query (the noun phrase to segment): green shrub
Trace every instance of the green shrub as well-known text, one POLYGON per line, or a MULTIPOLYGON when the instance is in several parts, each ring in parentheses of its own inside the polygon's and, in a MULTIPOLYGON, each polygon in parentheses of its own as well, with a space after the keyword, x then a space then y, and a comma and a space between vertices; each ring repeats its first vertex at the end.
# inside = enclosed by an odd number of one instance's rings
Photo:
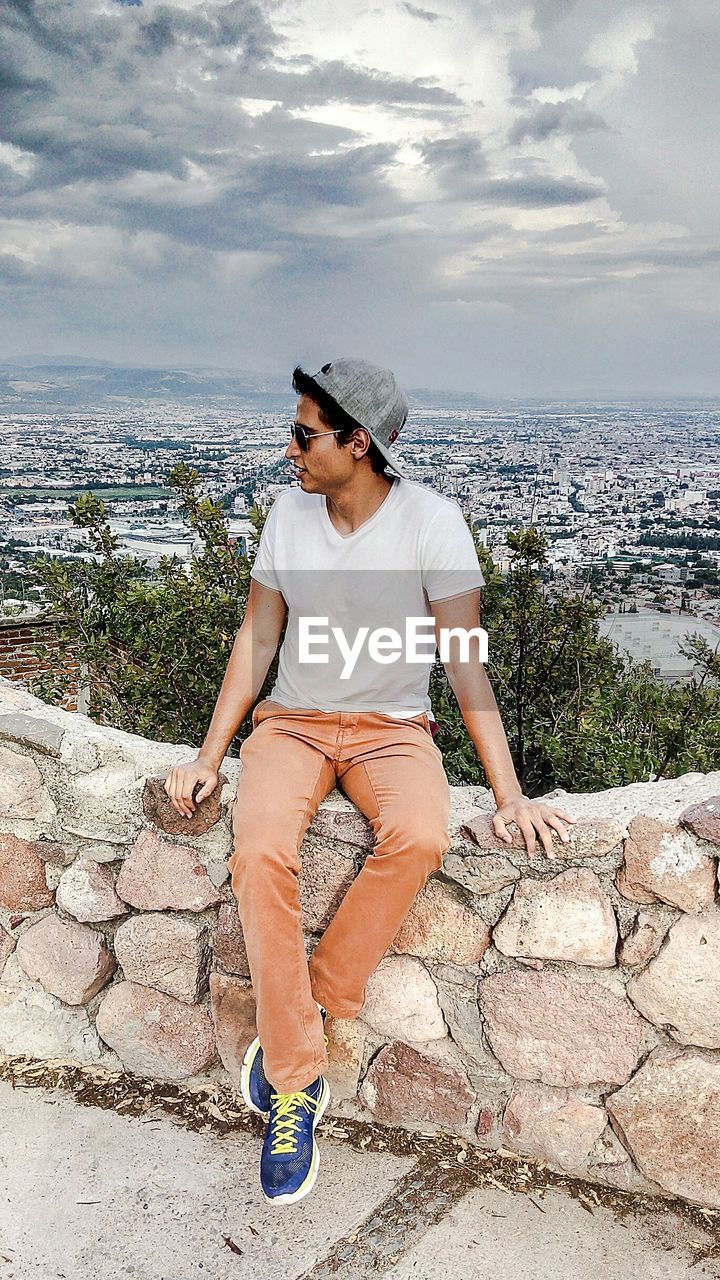
MULTIPOLYGON (((720 768, 720 656, 698 635, 681 650, 696 661, 699 671, 687 684, 669 686, 653 677, 648 664, 639 665, 620 655, 598 631, 603 607, 588 584, 582 593, 564 595, 548 591, 547 537, 533 525, 507 534, 511 563, 504 577, 486 547, 476 544, 486 581, 481 593, 480 621, 489 635, 487 672, 504 724, 517 774, 526 795, 537 796, 556 788, 591 791, 695 770, 706 772, 720 768)), ((169 484, 180 493, 180 510, 198 542, 188 563, 171 555, 150 572, 148 562, 118 553, 118 541, 109 528, 106 504, 92 493, 83 495, 67 509, 72 524, 85 530, 94 559, 60 562, 41 555, 32 562, 31 576, 42 586, 50 613, 56 616, 60 653, 38 646, 38 656, 53 659, 52 670, 33 679, 32 691, 49 702, 58 702, 75 681, 68 663, 78 659, 88 676, 90 717, 151 738, 198 747, 204 738, 246 604, 250 570, 265 516, 257 506, 249 512, 254 531, 249 557, 240 556, 230 538, 223 508, 198 494, 199 473, 180 463, 170 474, 169 484)), ((451 784, 488 784, 441 662, 437 659, 431 671, 430 696, 440 730, 437 740, 451 784)), ((249 714, 239 727, 229 752, 234 756, 251 727, 249 714)), ((268 695, 278 669, 275 655, 259 697, 268 695)))

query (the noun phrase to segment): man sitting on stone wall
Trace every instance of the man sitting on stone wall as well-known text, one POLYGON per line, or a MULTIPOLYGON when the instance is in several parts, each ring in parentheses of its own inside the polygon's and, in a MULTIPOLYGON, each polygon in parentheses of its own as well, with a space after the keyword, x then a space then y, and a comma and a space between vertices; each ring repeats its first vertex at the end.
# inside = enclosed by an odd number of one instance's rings
POLYGON ((436 645, 497 804, 492 823, 496 836, 510 840, 505 823, 516 822, 531 852, 538 832, 546 853, 552 852, 552 827, 565 839, 564 811, 522 795, 496 702, 480 657, 479 592, 484 580, 470 530, 456 501, 408 478, 390 448, 407 418, 408 402, 391 371, 358 359, 338 359, 311 376, 296 367, 292 383, 299 397, 286 455, 300 484, 281 493, 269 511, 253 566, 247 605, 203 746, 195 761, 171 769, 164 786, 176 809, 186 816, 217 787, 219 765, 264 681, 288 619, 271 696, 254 707, 251 732, 240 748, 242 766, 233 813, 234 843, 228 866, 242 924, 256 1005, 258 1034, 245 1055, 240 1086, 248 1107, 269 1116, 259 1169, 263 1194, 275 1204, 298 1201, 314 1186, 320 1158, 314 1131, 330 1099, 324 1014, 353 1019, 363 1006, 366 982, 394 940, 417 894, 449 849, 449 790, 427 688, 436 645), (320 803, 337 784, 371 823, 375 845, 307 962, 299 897, 299 847, 320 803))

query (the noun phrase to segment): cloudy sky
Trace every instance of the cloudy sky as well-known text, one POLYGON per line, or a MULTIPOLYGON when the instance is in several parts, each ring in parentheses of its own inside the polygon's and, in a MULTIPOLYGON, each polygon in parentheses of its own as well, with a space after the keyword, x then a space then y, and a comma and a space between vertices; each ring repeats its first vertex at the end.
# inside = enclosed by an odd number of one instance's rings
POLYGON ((718 191, 720 16, 716 0, 436 0, 171 0, 0 0, 0 358, 31 352, 79 354, 127 362, 215 365, 283 375, 298 362, 311 370, 338 355, 356 354, 392 366, 405 385, 472 390, 492 395, 720 393, 718 191))

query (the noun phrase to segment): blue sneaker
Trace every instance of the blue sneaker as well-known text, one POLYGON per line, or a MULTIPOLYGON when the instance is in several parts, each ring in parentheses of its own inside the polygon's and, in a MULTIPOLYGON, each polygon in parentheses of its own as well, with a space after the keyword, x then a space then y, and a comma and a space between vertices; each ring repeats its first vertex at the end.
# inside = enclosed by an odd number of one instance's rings
MULTIPOLYGON (((241 1093, 246 1106, 251 1110, 259 1114, 265 1115, 269 1112, 272 1087, 265 1074, 263 1063, 263 1052, 257 1035, 249 1046, 244 1056, 240 1078, 241 1093)), ((324 1024, 327 1010, 317 1002, 324 1024)), ((325 1034, 324 1039, 327 1047, 328 1038, 325 1034)))
POLYGON ((262 1151, 260 1169, 261 1186, 265 1200, 274 1203, 291 1203, 299 1200, 309 1193, 316 1181, 321 1154, 313 1133, 330 1101, 330 1088, 322 1074, 303 1090, 287 1093, 272 1091, 268 1124, 262 1151))

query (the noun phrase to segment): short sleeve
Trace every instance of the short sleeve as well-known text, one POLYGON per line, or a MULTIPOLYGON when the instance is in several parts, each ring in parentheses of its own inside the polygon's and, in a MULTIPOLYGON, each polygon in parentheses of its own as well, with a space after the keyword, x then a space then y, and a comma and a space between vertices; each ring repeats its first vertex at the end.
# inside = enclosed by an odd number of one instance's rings
POLYGON ((443 507, 429 522, 424 540, 421 571, 423 586, 430 602, 462 594, 483 586, 485 581, 479 562, 473 536, 457 503, 450 499, 443 503, 443 507))
POLYGON ((277 527, 278 517, 277 506, 279 499, 276 499, 269 511, 264 523, 254 561, 250 573, 251 578, 256 579, 260 584, 279 592, 281 591, 278 579, 276 550, 277 540, 277 527))

